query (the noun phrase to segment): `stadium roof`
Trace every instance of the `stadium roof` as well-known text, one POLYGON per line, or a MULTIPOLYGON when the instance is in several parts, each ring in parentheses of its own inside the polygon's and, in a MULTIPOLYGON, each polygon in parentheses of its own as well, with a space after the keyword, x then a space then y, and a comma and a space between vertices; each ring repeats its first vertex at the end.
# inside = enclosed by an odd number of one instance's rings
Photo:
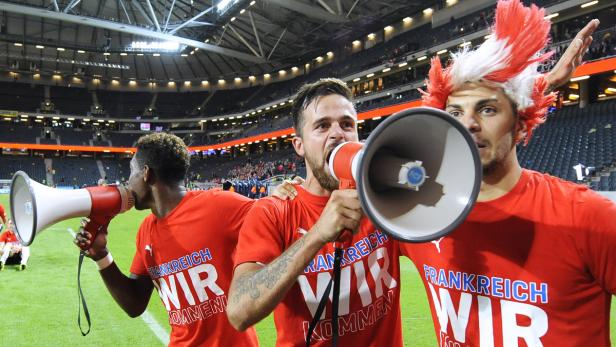
POLYGON ((24 0, 20 1, 0 1, 0 42, 0 56, 4 56, 7 69, 16 64, 23 64, 18 69, 54 73, 70 73, 113 78, 144 80, 182 80, 231 78, 265 74, 306 63, 330 50, 342 46, 375 30, 383 30, 384 26, 435 5, 436 1, 381 0, 112 0, 24 0))

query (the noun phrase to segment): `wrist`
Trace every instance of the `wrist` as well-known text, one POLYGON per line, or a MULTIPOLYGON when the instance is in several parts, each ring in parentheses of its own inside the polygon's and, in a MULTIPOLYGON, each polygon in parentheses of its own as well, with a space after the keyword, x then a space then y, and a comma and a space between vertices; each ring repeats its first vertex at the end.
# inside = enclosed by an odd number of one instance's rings
POLYGON ((101 271, 105 269, 110 266, 113 262, 113 258, 110 252, 107 252, 107 254, 99 259, 95 261, 97 265, 99 271, 101 271))
POLYGON ((327 236, 322 235, 322 234, 318 225, 314 225, 312 229, 310 231, 306 236, 310 235, 314 236, 314 242, 318 243, 319 248, 324 247, 327 243, 331 242, 330 240, 325 237, 327 236))

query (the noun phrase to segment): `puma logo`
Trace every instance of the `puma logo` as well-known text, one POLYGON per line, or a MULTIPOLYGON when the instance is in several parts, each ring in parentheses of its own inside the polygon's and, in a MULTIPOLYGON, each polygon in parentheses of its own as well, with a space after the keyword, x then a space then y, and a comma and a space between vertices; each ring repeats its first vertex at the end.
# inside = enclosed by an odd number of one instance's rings
POLYGON ((441 251, 440 246, 440 242, 445 238, 443 237, 442 237, 437 240, 432 241, 430 242, 434 244, 436 248, 438 253, 442 252, 441 251))
POLYGON ((300 227, 300 228, 297 229, 297 232, 302 235, 308 234, 306 233, 309 232, 304 229, 300 227))
POLYGON ((151 245, 145 245, 145 249, 150 255, 151 257, 152 255, 152 250, 151 245))

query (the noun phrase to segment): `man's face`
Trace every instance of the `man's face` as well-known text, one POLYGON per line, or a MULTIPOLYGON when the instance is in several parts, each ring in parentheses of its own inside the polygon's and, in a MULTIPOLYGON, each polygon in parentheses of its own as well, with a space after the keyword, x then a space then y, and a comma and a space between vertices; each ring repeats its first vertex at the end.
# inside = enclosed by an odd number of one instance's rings
POLYGON ((464 125, 470 132, 478 148, 483 168, 484 175, 488 175, 511 159, 515 144, 516 133, 521 129, 516 126, 517 120, 511 102, 500 88, 478 83, 468 83, 448 96, 446 111, 464 125))
POLYGON ((312 173, 323 188, 330 191, 337 189, 339 184, 330 174, 326 158, 331 151, 340 143, 348 141, 358 141, 357 125, 357 115, 352 103, 342 95, 334 94, 314 99, 303 112, 302 137, 296 137, 293 143, 297 153, 305 158, 307 164, 308 174, 312 173))
POLYGON ((150 190, 144 177, 144 173, 145 169, 140 167, 134 155, 130 162, 130 176, 128 180, 128 188, 132 192, 135 202, 135 207, 137 210, 141 210, 149 208, 146 202, 150 195, 150 190))

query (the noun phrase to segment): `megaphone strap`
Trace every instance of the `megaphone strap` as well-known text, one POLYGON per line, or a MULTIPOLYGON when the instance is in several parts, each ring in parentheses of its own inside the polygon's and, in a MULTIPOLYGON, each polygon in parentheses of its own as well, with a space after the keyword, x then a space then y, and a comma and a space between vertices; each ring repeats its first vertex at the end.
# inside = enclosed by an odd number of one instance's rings
POLYGON ((91 326, 91 321, 89 312, 83 292, 81 287, 80 280, 81 270, 83 262, 85 255, 85 251, 81 251, 79 257, 77 278, 78 294, 78 325, 80 329, 82 336, 86 336, 90 332, 91 326), (83 305, 83 309, 84 315, 88 324, 87 331, 84 332, 81 322, 81 305, 83 305))
POLYGON ((336 246, 334 256, 333 276, 330 280, 321 298, 314 316, 309 326, 306 338, 306 347, 310 346, 312 334, 318 323, 328 300, 330 291, 333 283, 332 304, 332 346, 336 347, 338 338, 338 308, 340 284, 341 260, 343 253, 343 249, 336 246))

